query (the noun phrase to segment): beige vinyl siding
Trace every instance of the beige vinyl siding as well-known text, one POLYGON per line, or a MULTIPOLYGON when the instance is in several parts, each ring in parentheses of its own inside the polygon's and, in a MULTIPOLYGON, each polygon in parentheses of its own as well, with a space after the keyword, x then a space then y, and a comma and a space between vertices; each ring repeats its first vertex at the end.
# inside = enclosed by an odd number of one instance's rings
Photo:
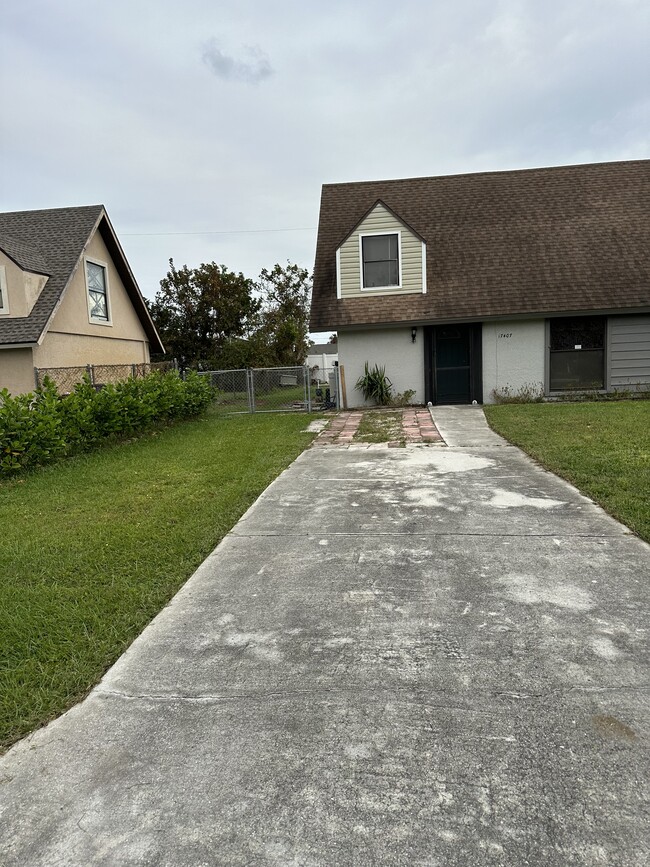
POLYGON ((380 203, 359 225, 352 234, 341 246, 339 251, 340 261, 340 297, 361 297, 374 294, 379 295, 422 292, 422 268, 423 246, 421 240, 411 232, 384 207, 380 203), (393 287, 386 289, 361 289, 361 271, 359 235, 367 233, 401 233, 401 288, 393 287))

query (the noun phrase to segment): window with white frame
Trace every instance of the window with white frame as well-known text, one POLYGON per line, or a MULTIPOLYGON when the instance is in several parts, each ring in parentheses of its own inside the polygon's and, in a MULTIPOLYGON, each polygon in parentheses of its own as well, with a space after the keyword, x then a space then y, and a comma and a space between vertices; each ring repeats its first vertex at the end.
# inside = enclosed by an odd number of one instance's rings
POLYGON ((109 323, 110 319, 109 313, 107 269, 104 265, 90 260, 86 260, 86 278, 88 295, 89 311, 89 317, 93 321, 109 323))
POLYGON ((399 238, 398 233, 376 235, 361 235, 362 288, 382 288, 400 285, 399 238))
POLYGON ((0 314, 8 314, 9 310, 8 301, 6 274, 5 266, 0 266, 0 314))

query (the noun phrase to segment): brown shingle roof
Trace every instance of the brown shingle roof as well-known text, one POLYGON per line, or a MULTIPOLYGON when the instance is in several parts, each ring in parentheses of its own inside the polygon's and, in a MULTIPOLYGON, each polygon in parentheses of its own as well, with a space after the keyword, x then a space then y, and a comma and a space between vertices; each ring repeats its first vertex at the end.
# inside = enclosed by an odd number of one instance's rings
POLYGON ((24 269, 50 275, 29 316, 0 318, 0 345, 36 344, 45 329, 96 226, 109 251, 150 342, 151 352, 160 352, 164 350, 136 283, 102 205, 87 206, 6 213, 0 213, 0 247, 24 269))
POLYGON ((310 328, 314 332, 348 326, 456 320, 597 310, 628 310, 650 308, 650 159, 563 167, 384 181, 324 185, 322 190, 310 328), (427 294, 336 300, 336 249, 379 198, 426 240, 427 248, 427 294))

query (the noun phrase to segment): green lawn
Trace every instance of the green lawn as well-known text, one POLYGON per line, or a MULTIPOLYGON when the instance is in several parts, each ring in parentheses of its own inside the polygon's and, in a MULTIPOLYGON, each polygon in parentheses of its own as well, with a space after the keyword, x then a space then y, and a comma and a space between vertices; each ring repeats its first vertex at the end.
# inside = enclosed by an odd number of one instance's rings
POLYGON ((208 416, 50 467, 0 485, 0 523, 3 540, 0 556, 0 745, 5 746, 68 708, 86 693, 178 589, 266 486, 311 442, 313 435, 302 432, 311 417, 303 414, 220 416, 213 412, 208 416))
POLYGON ((644 539, 650 542, 650 400, 605 403, 551 404, 489 406, 484 408, 490 425, 500 434, 523 449, 547 468, 568 480, 644 539))

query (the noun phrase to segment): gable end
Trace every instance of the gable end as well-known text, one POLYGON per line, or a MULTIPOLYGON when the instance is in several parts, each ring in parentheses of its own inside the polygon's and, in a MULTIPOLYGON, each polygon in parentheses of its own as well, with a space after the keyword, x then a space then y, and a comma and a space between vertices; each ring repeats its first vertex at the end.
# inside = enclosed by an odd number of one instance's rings
POLYGON ((387 295, 399 295, 426 292, 426 282, 423 276, 426 272, 426 245, 420 235, 409 226, 381 201, 378 201, 347 236, 336 250, 337 297, 343 299, 348 298, 387 295), (386 255, 391 261, 386 265, 387 280, 378 282, 369 278, 368 267, 371 256, 368 245, 364 248, 365 238, 386 239, 386 255))

